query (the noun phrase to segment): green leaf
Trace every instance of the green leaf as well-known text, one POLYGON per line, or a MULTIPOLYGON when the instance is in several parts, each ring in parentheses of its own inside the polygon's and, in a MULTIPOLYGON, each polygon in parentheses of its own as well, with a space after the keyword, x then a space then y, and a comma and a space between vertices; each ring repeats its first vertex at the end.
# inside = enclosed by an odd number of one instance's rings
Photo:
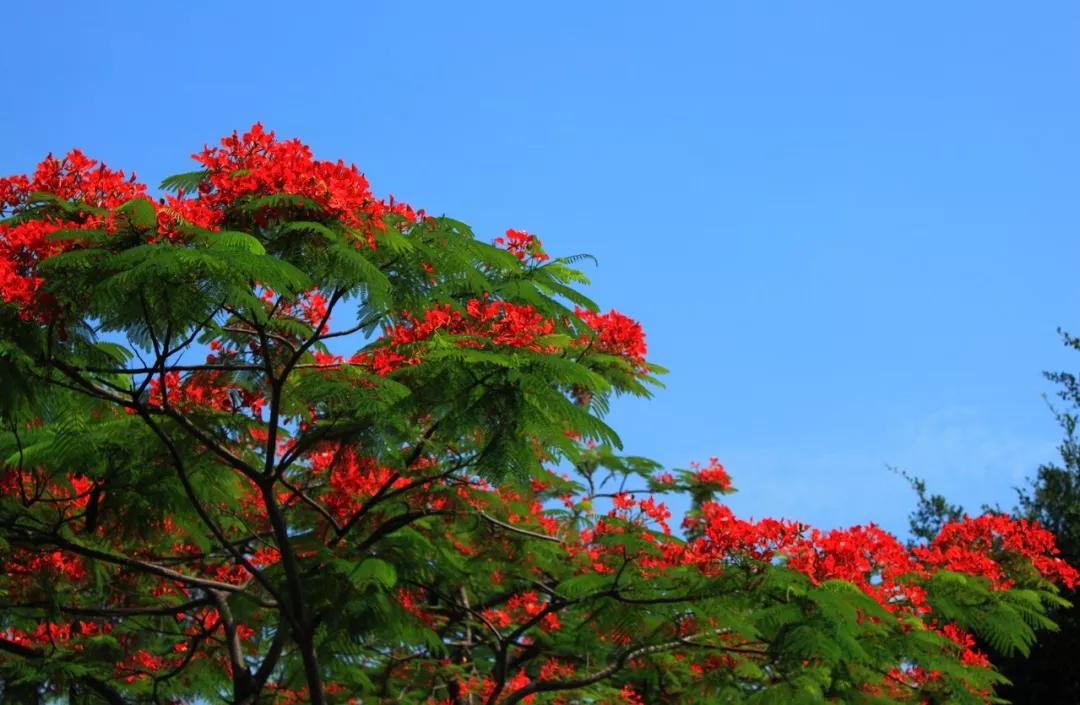
POLYGON ((262 243, 255 237, 247 233, 236 231, 207 231, 199 230, 195 237, 195 242, 204 247, 212 249, 227 249, 238 250, 252 254, 264 255, 266 250, 262 243))
POLYGON ((596 592, 609 585, 610 581, 610 577, 602 574, 590 572, 568 578, 560 583, 556 591, 558 594, 572 598, 581 597, 596 592))
POLYGON ((158 187, 165 191, 176 191, 193 192, 197 190, 201 182, 207 177, 209 172, 201 170, 172 175, 163 179, 158 187))
POLYGON ((127 218, 131 226, 139 230, 147 230, 156 227, 157 223, 157 216, 156 211, 152 203, 146 197, 136 197, 124 203, 116 209, 118 213, 124 214, 127 218))
POLYGON ((367 558, 356 564, 338 560, 338 565, 349 568, 347 575, 352 583, 359 588, 365 588, 374 584, 386 589, 393 588, 397 583, 397 572, 393 565, 383 560, 376 558, 367 558))

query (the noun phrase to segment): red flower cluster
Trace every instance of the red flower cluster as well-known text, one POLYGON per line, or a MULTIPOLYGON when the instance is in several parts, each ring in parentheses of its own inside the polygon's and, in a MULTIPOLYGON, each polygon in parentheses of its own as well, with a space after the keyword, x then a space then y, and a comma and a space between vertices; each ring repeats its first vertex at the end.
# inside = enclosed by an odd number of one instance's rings
POLYGON ((537 263, 545 261, 550 258, 543 249, 541 241, 534 235, 521 230, 507 229, 504 236, 500 236, 494 239, 495 245, 503 246, 523 262, 533 262, 537 263))
POLYGON ((590 345, 598 351, 625 357, 631 361, 637 371, 642 372, 648 371, 645 359, 647 351, 644 333, 641 324, 613 309, 604 315, 578 307, 574 313, 585 322, 594 332, 594 337, 583 336, 579 343, 583 345, 590 345))
MULTIPOLYGON (((798 523, 768 518, 756 522, 737 518, 727 506, 709 500, 702 505, 699 515, 684 522, 685 527, 696 530, 700 537, 685 543, 644 535, 650 548, 633 557, 643 576, 661 574, 667 569, 691 565, 710 575, 717 574, 733 561, 750 560, 764 565, 779 562, 808 576, 815 585, 831 579, 852 583, 900 619, 925 619, 931 608, 922 584, 937 571, 944 569, 989 579, 994 589, 1008 589, 1014 581, 1006 576, 1029 573, 1070 589, 1080 583, 1080 573, 1061 559, 1052 534, 1036 523, 999 514, 989 514, 946 524, 931 545, 908 549, 894 537, 873 524, 823 532, 798 523)), ((612 534, 623 534, 639 523, 629 513, 638 508, 663 525, 650 498, 638 501, 625 491, 613 496, 613 508, 609 515, 631 521, 630 526, 598 521, 594 532, 582 532, 579 540, 565 547, 571 559, 584 558, 582 569, 609 574, 628 560, 622 540, 609 543, 604 538, 612 534)), ((929 626, 958 645, 963 663, 985 667, 987 656, 976 649, 972 637, 953 623, 939 626, 929 626)), ((934 673, 899 673, 896 678, 932 680, 934 673)), ((713 458, 710 465, 714 473, 720 466, 713 458)))
POLYGON ((126 177, 123 171, 114 171, 97 161, 89 158, 78 149, 73 149, 62 159, 57 159, 51 154, 38 164, 32 178, 19 175, 0 179, 0 203, 4 211, 25 206, 31 199, 33 193, 47 194, 93 208, 112 209, 137 196, 146 193, 146 186, 136 181, 134 175, 126 177))
MULTIPOLYGON (((426 217, 408 204, 374 197, 367 181, 355 165, 314 159, 310 149, 298 140, 278 140, 258 122, 249 131, 222 138, 220 147, 208 147, 192 157, 206 169, 197 193, 169 195, 159 204, 145 198, 156 212, 157 232, 146 232, 148 241, 160 236, 170 239, 182 239, 185 224, 216 231, 228 223, 240 228, 263 225, 278 215, 288 214, 318 220, 338 222, 353 230, 359 243, 375 249, 377 233, 384 229, 391 214, 416 223, 426 217), (263 205, 248 217, 238 210, 262 196, 294 196, 263 205)), ((42 283, 36 272, 37 264, 45 258, 80 245, 74 240, 50 241, 47 236, 61 229, 113 231, 119 213, 110 211, 136 197, 146 197, 146 186, 85 156, 80 150, 72 150, 61 161, 50 155, 38 165, 32 178, 20 175, 0 179, 0 214, 20 213, 33 202, 36 193, 87 206, 86 211, 72 211, 0 225, 0 300, 16 304, 25 319, 50 315, 50 301, 38 299, 37 293, 42 283)))
POLYGON ((697 564, 709 569, 720 569, 723 563, 734 556, 748 556, 757 560, 771 561, 775 555, 787 552, 802 538, 803 525, 793 522, 768 518, 755 522, 737 518, 728 506, 709 500, 702 505, 700 518, 683 521, 686 528, 703 530, 702 537, 681 547, 671 547, 671 557, 687 564, 697 564))
POLYGON ((406 323, 392 328, 388 335, 391 345, 408 344, 428 339, 437 332, 453 335, 473 336, 489 340, 496 345, 524 348, 539 351, 549 349, 538 341, 541 337, 555 332, 553 321, 544 318, 533 306, 499 301, 492 302, 473 299, 467 302, 464 314, 447 304, 430 308, 419 318, 406 313, 406 323))
POLYGON ((921 588, 903 579, 909 576, 928 576, 939 568, 988 578, 996 589, 1007 589, 1013 582, 1004 576, 1014 573, 1017 560, 1028 564, 1041 577, 1072 589, 1080 578, 1078 571, 1059 558, 1053 534, 1033 522, 993 513, 946 524, 932 544, 908 550, 894 537, 873 524, 823 532, 795 523, 770 518, 755 522, 735 518, 728 506, 706 501, 697 524, 691 522, 692 528, 702 528, 704 536, 683 548, 669 548, 671 557, 705 566, 740 555, 764 561, 783 555, 790 567, 808 575, 815 582, 838 578, 857 585, 891 611, 900 609, 921 613, 927 609, 921 588))
POLYGON ((808 575, 815 583, 835 579, 848 581, 873 597, 887 609, 909 608, 920 612, 926 609, 921 589, 903 582, 903 577, 923 572, 906 549, 895 537, 874 525, 868 525, 822 532, 815 529, 810 532, 809 540, 796 542, 788 551, 788 566, 808 575))
POLYGON ((962 663, 982 667, 989 667, 989 660, 985 654, 977 650, 974 638, 968 633, 954 624, 946 624, 936 631, 951 640, 961 648, 962 663))
POLYGON ((534 618, 539 617, 539 627, 546 631, 552 631, 560 628, 559 616, 554 612, 543 613, 548 605, 534 592, 525 592, 513 595, 506 601, 504 608, 491 608, 484 611, 484 616, 494 625, 500 628, 506 628, 513 624, 520 624, 534 618))
MULTIPOLYGON (((157 407, 167 405, 180 410, 211 410, 221 412, 237 412, 249 409, 255 417, 259 417, 265 401, 260 393, 235 384, 229 373, 210 370, 200 370, 183 376, 178 372, 168 372, 163 376, 155 376, 150 379, 148 387, 148 403, 157 407)), ((216 356, 210 355, 207 362, 216 362, 216 356)))
MULTIPOLYGON (((289 208, 316 218, 338 221, 359 231, 368 245, 374 249, 376 233, 385 227, 384 217, 394 213, 414 222, 424 216, 406 204, 376 199, 370 191, 368 181, 355 165, 314 159, 310 148, 296 139, 276 140, 273 131, 268 132, 257 122, 250 130, 241 135, 236 132, 222 139, 220 147, 207 147, 192 157, 206 169, 206 178, 200 183, 198 197, 193 201, 180 195, 167 203, 174 214, 204 228, 219 228, 228 216, 229 209, 251 197, 285 194, 300 197, 289 208)), ((267 206, 257 216, 257 221, 266 221, 280 206, 267 206)))
POLYGON ((1015 518, 1002 514, 986 514, 973 518, 966 516, 961 521, 946 523, 930 546, 915 548, 916 557, 928 565, 986 577, 999 589, 1006 589, 1014 582, 1006 576, 1005 561, 1012 557, 1020 557, 1027 560, 1036 571, 1046 579, 1060 583, 1071 589, 1080 583, 1080 573, 1059 557, 1054 535, 1036 522, 1015 518))
POLYGON ((373 495, 386 485, 399 486, 409 483, 407 478, 397 477, 392 469, 381 466, 372 458, 360 456, 351 449, 334 448, 324 448, 310 455, 312 473, 321 477, 328 477, 329 489, 323 500, 328 510, 338 519, 345 519, 360 508, 365 500, 373 495))
POLYGON ((609 515, 633 520, 630 514, 633 509, 639 510, 642 518, 649 518, 660 527, 664 534, 671 534, 670 527, 667 521, 672 515, 664 502, 657 502, 655 498, 651 496, 641 500, 635 500, 629 492, 617 492, 612 499, 613 507, 609 515))
POLYGON ((63 229, 84 230, 111 228, 113 215, 102 215, 101 209, 113 209, 131 199, 145 194, 146 186, 135 181, 135 176, 126 177, 123 171, 115 171, 87 157, 80 150, 72 150, 62 159, 57 159, 50 154, 38 165, 31 179, 20 175, 0 179, 0 214, 19 212, 34 200, 33 194, 45 194, 86 206, 87 210, 67 213, 63 215, 0 224, 0 300, 17 304, 24 319, 45 315, 47 302, 38 301, 36 295, 42 283, 36 272, 38 263, 45 258, 76 246, 73 240, 57 241, 47 239, 49 235, 63 229))
POLYGON ((696 481, 701 484, 720 491, 728 491, 731 487, 731 480, 723 465, 719 463, 717 457, 710 457, 709 463, 705 468, 701 468, 699 463, 694 462, 689 465, 694 471, 696 481))

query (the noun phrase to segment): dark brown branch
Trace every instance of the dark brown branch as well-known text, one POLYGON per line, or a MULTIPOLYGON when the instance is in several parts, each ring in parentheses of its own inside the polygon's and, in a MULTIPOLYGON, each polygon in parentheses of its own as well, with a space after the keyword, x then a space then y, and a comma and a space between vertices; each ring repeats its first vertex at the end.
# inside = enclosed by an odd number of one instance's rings
POLYGON ((384 537, 414 522, 427 517, 452 514, 451 512, 441 511, 419 511, 410 512, 396 516, 382 523, 366 538, 357 546, 357 551, 363 553, 384 537))
POLYGON ((210 599, 199 599, 176 605, 168 605, 160 607, 85 607, 57 605, 45 602, 40 602, 16 604, 0 604, 0 609, 7 610, 51 610, 55 609, 62 613, 77 616, 86 616, 110 618, 117 617, 170 616, 180 613, 184 613, 201 606, 210 605, 210 599))
POLYGON ((25 658, 31 659, 44 658, 45 655, 42 651, 25 646, 0 636, 0 651, 4 651, 25 658))
MULTIPOLYGON (((56 535, 40 535, 42 544, 50 544, 74 553, 115 565, 126 567, 144 573, 154 575, 192 586, 207 589, 216 589, 228 592, 246 593, 246 585, 236 585, 184 574, 160 565, 120 554, 114 554, 78 544, 56 535)), ((259 603, 265 606, 273 606, 273 603, 259 603)))
POLYGON ((563 544, 563 540, 557 537, 527 530, 501 521, 481 511, 474 513, 493 525, 514 533, 538 539, 563 544))
POLYGON ((316 340, 320 341, 350 335, 360 331, 376 323, 384 315, 380 314, 366 319, 349 328, 320 335, 316 340))
POLYGON ((274 636, 263 660, 253 677, 253 685, 254 695, 257 696, 259 692, 265 684, 271 675, 279 660, 283 649, 285 637, 285 632, 280 626, 275 632, 274 636))
MULTIPOLYGON (((266 331, 265 335, 269 338, 276 340, 287 345, 291 350, 296 351, 295 344, 286 337, 272 332, 266 331)), ((255 330, 226 326, 221 329, 228 332, 241 333, 251 336, 259 336, 259 331, 255 330)))
MULTIPOLYGON (((247 365, 227 365, 205 364, 181 365, 174 364, 165 366, 167 372, 231 371, 259 371, 261 367, 253 364, 247 365)), ((74 369, 83 372, 98 374, 132 375, 145 374, 156 374, 160 368, 154 367, 119 368, 79 367, 74 369)))
POLYGON ((278 481, 284 486, 304 503, 313 509, 329 522, 336 534, 341 533, 341 526, 325 507, 318 502, 301 489, 292 485, 282 478, 278 481))
POLYGON ((224 594, 215 590, 207 591, 218 610, 224 628, 233 684, 234 699, 238 701, 247 696, 253 688, 253 678, 245 660, 242 646, 231 610, 224 594))
POLYGON ((286 575, 286 582, 290 600, 281 606, 288 621, 298 626, 294 631, 293 636, 301 655, 306 680, 308 684, 311 705, 325 705, 325 696, 322 689, 322 677, 317 654, 314 647, 314 628, 306 609, 298 559, 292 545, 287 523, 275 496, 273 485, 260 484, 260 490, 281 556, 281 563, 286 575))

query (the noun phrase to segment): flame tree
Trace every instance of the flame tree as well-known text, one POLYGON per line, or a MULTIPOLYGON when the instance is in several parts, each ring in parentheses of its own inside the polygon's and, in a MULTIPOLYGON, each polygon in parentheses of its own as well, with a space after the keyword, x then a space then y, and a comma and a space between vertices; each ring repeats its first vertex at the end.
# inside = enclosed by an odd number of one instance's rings
POLYGON ((1037 524, 991 514, 948 523, 932 542, 909 549, 874 525, 822 532, 789 520, 740 520, 720 500, 731 482, 717 461, 673 470, 621 453, 618 435, 602 420, 614 394, 648 395, 662 370, 647 360, 642 327, 617 311, 603 312, 577 289, 586 282, 571 258, 550 258, 534 235, 512 229, 490 243, 477 240, 465 224, 374 195, 356 166, 316 159, 299 140, 280 140, 257 125, 195 155, 199 170, 166 179, 157 199, 140 182, 76 152, 43 160, 32 175, 0 179, 0 600, 0 685, 5 701, 91 703, 412 703, 430 705, 621 703, 985 703, 999 678, 973 639, 1007 653, 1027 651, 1077 572, 1057 557, 1053 536, 1037 524), (688 496, 691 508, 673 534, 664 495, 688 496))

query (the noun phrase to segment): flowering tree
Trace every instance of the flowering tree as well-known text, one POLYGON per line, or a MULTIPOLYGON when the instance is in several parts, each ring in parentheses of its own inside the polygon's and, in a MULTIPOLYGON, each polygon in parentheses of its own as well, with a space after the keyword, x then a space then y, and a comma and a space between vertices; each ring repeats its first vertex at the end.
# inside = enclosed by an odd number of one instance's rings
POLYGON ((356 167, 315 159, 299 141, 279 141, 258 125, 194 156, 201 169, 165 180, 159 201, 143 185, 76 152, 43 161, 32 176, 0 179, 0 403, 0 684, 5 701, 88 703, 351 703, 496 704, 798 702, 907 703, 990 702, 997 677, 972 635, 1005 652, 1026 652, 1058 596, 1056 584, 1075 585, 1078 573, 1055 556, 1053 536, 1036 524, 993 514, 951 522, 932 542, 909 550, 874 525, 822 533, 790 520, 739 520, 719 499, 731 482, 717 461, 666 472, 649 460, 620 454, 619 438, 602 419, 613 394, 647 395, 656 382, 640 326, 616 311, 602 313, 574 287, 586 281, 569 258, 549 258, 534 235, 512 230, 489 245, 460 222, 375 197, 356 167), (689 496, 682 536, 672 533, 663 494, 689 496))

